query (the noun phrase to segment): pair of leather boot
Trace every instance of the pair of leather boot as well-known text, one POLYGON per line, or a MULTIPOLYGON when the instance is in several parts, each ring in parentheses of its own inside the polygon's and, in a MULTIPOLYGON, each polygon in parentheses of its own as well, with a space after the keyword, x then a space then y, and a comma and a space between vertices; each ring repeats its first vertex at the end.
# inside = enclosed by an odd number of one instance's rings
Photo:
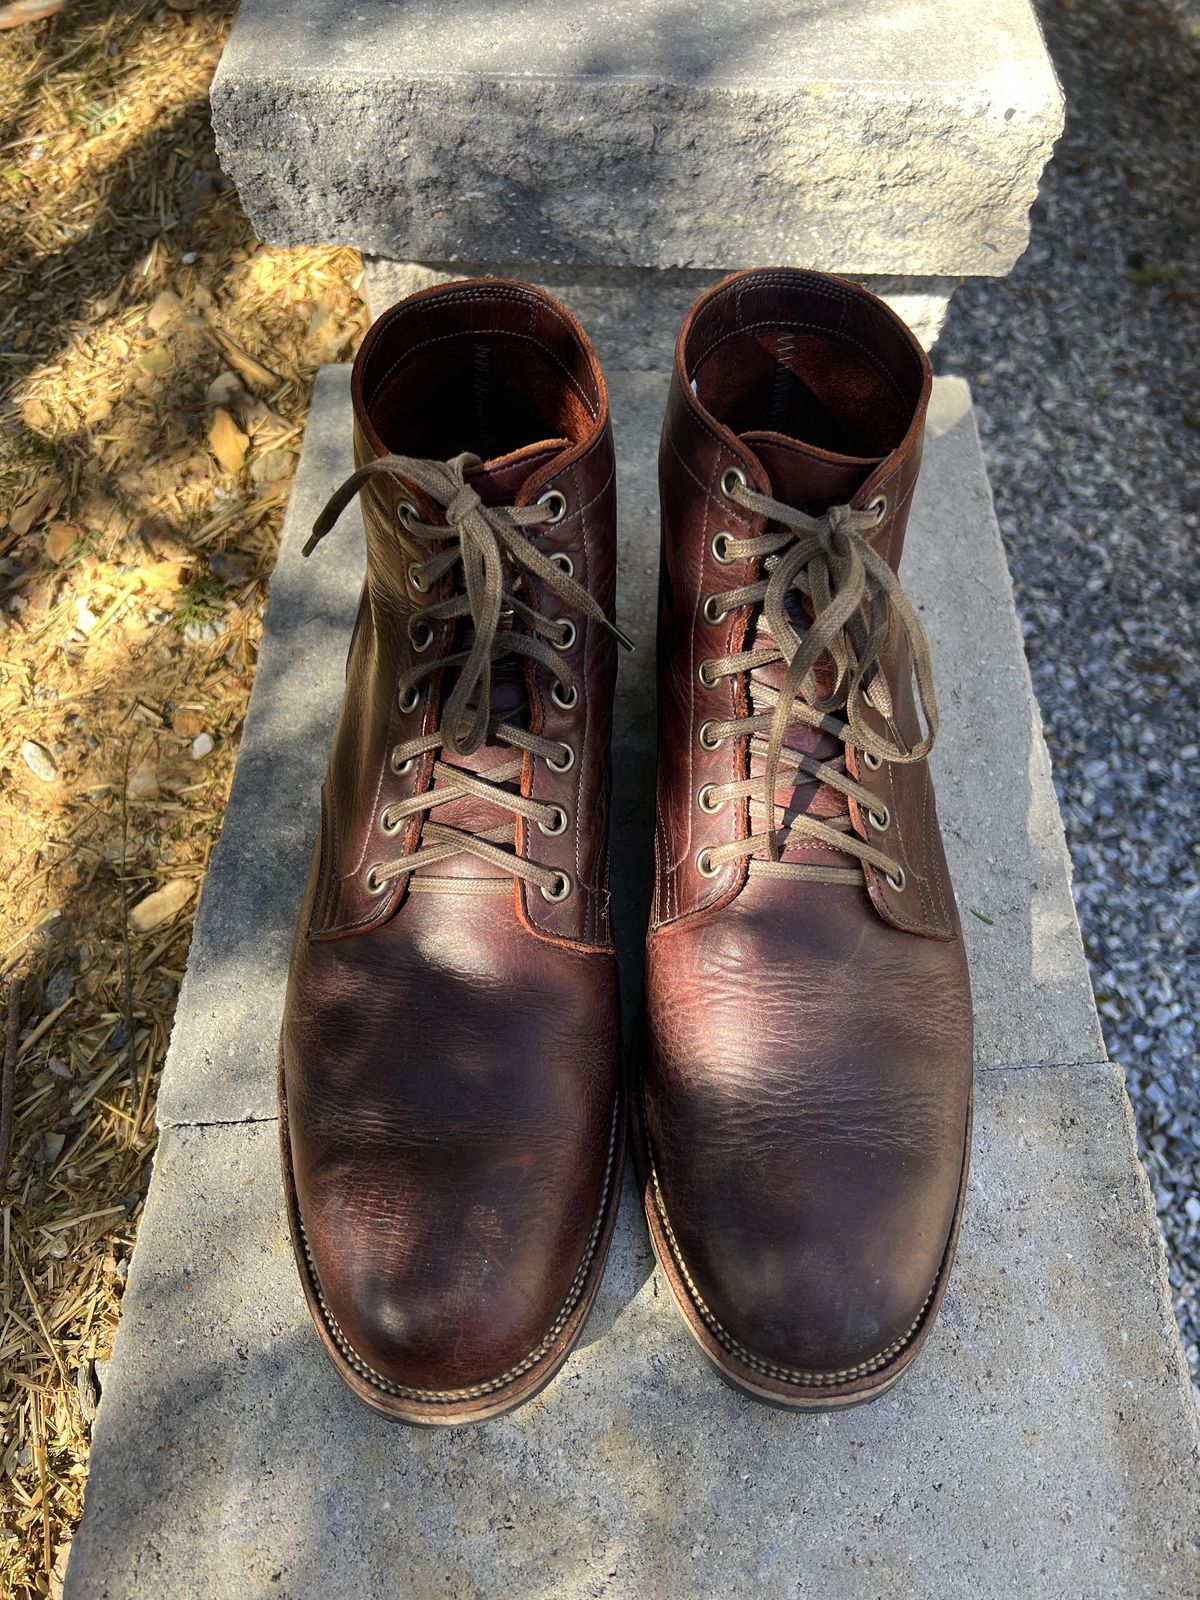
POLYGON ((311 547, 361 494, 368 564, 289 978, 280 1062, 282 1148, 290 1219, 306 1295, 328 1354, 349 1386, 376 1409, 412 1423, 455 1424, 504 1412, 541 1389, 566 1358, 596 1294, 621 1192, 627 1097, 652 1244, 683 1317, 723 1377, 783 1406, 839 1406, 878 1395, 902 1373, 929 1332, 944 1292, 959 1227, 969 1150, 972 1017, 965 958, 926 765, 937 717, 925 632, 896 575, 920 458, 931 373, 923 350, 888 307, 857 286, 807 271, 739 273, 700 298, 680 332, 661 449, 662 544, 658 638, 659 750, 655 884, 644 1014, 625 1079, 607 877, 612 701, 621 633, 615 621, 615 464, 604 378, 585 334, 566 308, 533 286, 489 280, 442 285, 404 300, 371 328, 352 373, 356 469, 316 525, 311 547))

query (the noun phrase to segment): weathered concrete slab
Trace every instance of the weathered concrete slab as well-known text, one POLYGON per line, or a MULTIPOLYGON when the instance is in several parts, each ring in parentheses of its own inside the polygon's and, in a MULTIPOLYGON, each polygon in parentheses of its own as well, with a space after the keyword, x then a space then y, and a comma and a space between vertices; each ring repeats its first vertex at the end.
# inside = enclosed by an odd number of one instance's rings
MULTIPOLYGON (((1103 1050, 1069 888, 1069 863, 965 384, 945 378, 936 384, 925 464, 912 522, 904 576, 931 633, 943 715, 943 730, 935 751, 943 827, 973 962, 978 1064, 998 1066, 1101 1059, 1103 1050)), ((329 368, 319 379, 276 570, 260 660, 223 832, 209 870, 159 1099, 161 1123, 206 1122, 275 1116, 274 1065, 292 925, 315 834, 318 794, 342 691, 344 655, 362 579, 361 526, 353 510, 311 561, 298 554, 316 513, 351 465, 348 369, 329 368)), ((641 648, 622 662, 613 845, 615 889, 630 1005, 636 997, 636 962, 648 900, 654 716, 653 656, 658 543, 656 455, 667 382, 661 374, 617 371, 608 374, 619 447, 620 617, 641 648)))
POLYGON ((754 1595, 789 1600, 1193 1600, 1199 1588, 1194 1410, 1164 1289, 1149 1193, 1133 1155, 1127 1103, 1116 1068, 1101 1066, 981 1073, 976 1156, 958 1269, 929 1349, 903 1384, 879 1404, 832 1417, 781 1414, 733 1393, 713 1377, 658 1283, 632 1192, 628 1192, 604 1283, 582 1345, 544 1396, 510 1417, 451 1434, 397 1429, 345 1392, 321 1351, 302 1299, 284 1221, 274 1126, 165 1130, 94 1440, 85 1518, 71 1556, 67 1600, 258 1600, 518 1597, 522 1600, 667 1600, 754 1595))
POLYGON ((1003 274, 1027 243, 1027 214, 1062 119, 1061 95, 1028 0, 885 0, 867 7, 838 0, 730 0, 613 0, 564 10, 557 0, 355 0, 244 0, 211 90, 219 153, 261 235, 278 242, 340 242, 401 259, 575 262, 624 266, 739 266, 786 259, 849 273, 1003 274))
MULTIPOLYGON (((662 372, 671 370, 678 329, 696 297, 726 274, 712 269, 555 266, 542 263, 433 263, 367 258, 366 292, 373 319, 413 292, 441 281, 484 275, 534 282, 568 304, 582 321, 605 368, 662 372)), ((859 280, 891 305, 928 349, 934 346, 959 278, 864 275, 859 280)))
MULTIPOLYGON (((544 1395, 511 1417, 452 1434, 398 1430, 358 1404, 333 1374, 307 1318, 285 1228, 273 1116, 274 1048, 288 946, 359 577, 352 518, 335 558, 299 564, 297 551, 317 506, 348 464, 347 371, 328 368, 319 381, 284 540, 233 798, 205 889, 159 1110, 164 1131, 95 1434, 85 1514, 67 1574, 68 1600, 279 1596, 534 1597, 557 1600, 762 1596, 828 1600, 1192 1599, 1200 1583, 1195 1415, 1120 1072, 1103 1059, 1067 884, 1067 861, 965 385, 937 383, 907 579, 933 635, 944 715, 938 751, 940 800, 972 954, 979 1032, 976 1157, 959 1264, 939 1327, 911 1376, 880 1404, 830 1418, 772 1412, 721 1386, 698 1355, 657 1279, 633 1193, 627 1192, 604 1285, 582 1344, 544 1395)), ((621 456, 622 618, 644 647, 621 678, 614 842, 628 1002, 636 1003, 636 960, 648 881, 656 517, 653 460, 664 388, 661 374, 611 374, 621 456)))

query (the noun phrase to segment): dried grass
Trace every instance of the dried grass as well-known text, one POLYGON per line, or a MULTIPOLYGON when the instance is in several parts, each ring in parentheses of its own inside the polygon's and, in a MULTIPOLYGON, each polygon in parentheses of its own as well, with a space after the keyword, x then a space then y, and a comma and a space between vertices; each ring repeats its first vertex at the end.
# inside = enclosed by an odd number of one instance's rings
POLYGON ((259 617, 315 366, 350 353, 364 325, 358 258, 349 252, 261 247, 216 165, 207 113, 207 86, 235 6, 227 0, 117 6, 76 0, 53 19, 0 33, 0 978, 24 979, 9 1170, 0 1194, 0 1596, 58 1593, 66 1548, 80 1512, 98 1371, 110 1349, 154 1144, 154 1095, 186 954, 197 889, 220 826, 259 641, 259 617))

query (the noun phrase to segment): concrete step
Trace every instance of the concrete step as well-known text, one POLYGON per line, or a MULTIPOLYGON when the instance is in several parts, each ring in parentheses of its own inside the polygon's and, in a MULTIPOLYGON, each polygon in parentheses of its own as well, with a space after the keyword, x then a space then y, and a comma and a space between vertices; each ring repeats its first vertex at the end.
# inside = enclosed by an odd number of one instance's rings
POLYGON ((617 0, 564 8, 559 0, 355 0, 244 0, 211 89, 219 151, 260 234, 278 242, 343 242, 384 257, 441 261, 558 262, 624 266, 732 267, 785 260, 852 274, 1005 274, 1027 243, 1027 213, 1062 120, 1061 94, 1029 0, 756 0, 711 0, 701 7, 672 0, 617 0))
MULTIPOLYGON (((944 722, 936 753, 946 841, 970 946, 978 1024, 976 1150, 960 1257, 940 1324, 912 1374, 879 1404, 834 1417, 773 1412, 721 1386, 695 1349, 656 1274, 634 1195, 627 1190, 605 1282, 582 1343, 544 1395, 510 1417, 450 1434, 397 1429, 358 1404, 335 1376, 309 1323, 288 1241, 279 1181, 273 1074, 288 943, 305 870, 362 564, 351 513, 332 554, 301 563, 298 549, 319 506, 349 466, 348 370, 325 369, 317 389, 284 537, 234 789, 204 893, 159 1104, 162 1140, 96 1427, 85 1512, 67 1575, 69 1600, 269 1596, 526 1597, 689 1600, 695 1595, 865 1600, 1046 1598, 1192 1600, 1199 1587, 1196 1419, 1120 1072, 1104 1058, 1069 889, 1068 861, 966 387, 956 379, 937 382, 905 576, 932 636, 944 722)), ((648 887, 657 515, 654 459, 667 380, 661 372, 609 371, 620 455, 621 619, 642 648, 622 666, 614 827, 615 891, 628 1004, 636 1004, 638 938, 648 887)))

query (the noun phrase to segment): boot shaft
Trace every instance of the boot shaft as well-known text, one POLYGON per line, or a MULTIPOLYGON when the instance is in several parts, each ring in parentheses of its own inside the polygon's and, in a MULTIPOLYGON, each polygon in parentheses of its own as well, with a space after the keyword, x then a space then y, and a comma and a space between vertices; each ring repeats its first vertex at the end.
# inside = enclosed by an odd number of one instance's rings
MULTIPOLYGON (((805 270, 775 269, 735 274, 699 299, 680 330, 660 456, 662 526, 659 635, 659 922, 729 902, 746 882, 747 865, 731 862, 706 877, 704 850, 758 834, 765 824, 765 802, 742 798, 711 811, 701 797, 761 772, 747 740, 713 736, 720 724, 768 709, 785 676, 781 665, 704 680, 707 665, 763 646, 761 606, 719 606, 717 597, 763 578, 771 563, 730 557, 729 546, 761 536, 769 524, 733 499, 741 486, 816 518, 836 507, 851 507, 870 545, 894 572, 898 568, 921 459, 924 422, 932 382, 928 359, 913 335, 884 303, 856 285, 805 270)), ((908 893, 892 889, 883 873, 864 867, 870 895, 886 919, 945 938, 957 927, 940 841, 920 820, 929 803, 926 764, 876 771, 859 764, 853 776, 887 790, 878 810, 913 826, 908 893)), ((861 715, 872 730, 915 746, 923 734, 912 691, 913 656, 904 630, 892 628, 881 646, 876 676, 879 694, 892 685, 895 704, 866 705, 861 715)), ((847 863, 835 849, 811 840, 790 850, 788 859, 825 871, 847 863)), ((788 750, 826 760, 838 746, 817 731, 800 727, 788 733, 788 750)), ((818 818, 847 814, 846 799, 827 789, 806 804, 818 818)), ((794 625, 802 634, 808 621, 794 595, 794 625)), ((870 835, 865 820, 851 807, 856 831, 870 835)), ((823 659, 817 677, 827 686, 830 664, 823 659)))
MULTIPOLYGON (((443 463, 467 455, 463 482, 487 507, 547 507, 551 518, 528 532, 531 541, 612 615, 615 592, 615 496, 613 448, 604 378, 586 336, 565 307, 532 286, 484 280, 435 287, 410 298, 377 320, 360 349, 351 378, 356 466, 396 455, 443 463)), ((398 747, 439 730, 460 662, 427 676, 406 698, 397 688, 414 667, 462 655, 473 633, 469 617, 419 617, 463 592, 464 570, 458 561, 427 589, 417 570, 452 542, 431 545, 412 533, 412 522, 443 523, 448 511, 415 482, 390 472, 371 475, 361 488, 368 571, 347 666, 347 695, 324 794, 333 869, 325 873, 314 907, 313 932, 327 935, 377 926, 397 912, 416 879, 458 880, 462 889, 511 889, 502 865, 459 853, 375 893, 366 875, 375 858, 417 849, 426 822, 412 814, 391 841, 380 839, 380 815, 431 788, 439 759, 480 778, 513 760, 514 752, 490 739, 467 755, 433 748, 397 762, 398 747)), ((526 753, 517 787, 522 795, 561 808, 567 823, 553 835, 516 819, 515 853, 570 876, 570 891, 557 903, 516 883, 522 919, 542 933, 590 944, 609 942, 606 876, 611 708, 615 677, 614 641, 594 620, 572 615, 573 636, 561 656, 579 686, 574 704, 562 705, 542 668, 514 656, 492 666, 487 691, 493 723, 509 721, 559 747, 561 772, 526 753)), ((436 824, 485 834, 506 820, 480 795, 464 794, 431 813, 436 824)), ((553 617, 565 611, 558 598, 525 574, 517 585, 530 606, 553 617)))

